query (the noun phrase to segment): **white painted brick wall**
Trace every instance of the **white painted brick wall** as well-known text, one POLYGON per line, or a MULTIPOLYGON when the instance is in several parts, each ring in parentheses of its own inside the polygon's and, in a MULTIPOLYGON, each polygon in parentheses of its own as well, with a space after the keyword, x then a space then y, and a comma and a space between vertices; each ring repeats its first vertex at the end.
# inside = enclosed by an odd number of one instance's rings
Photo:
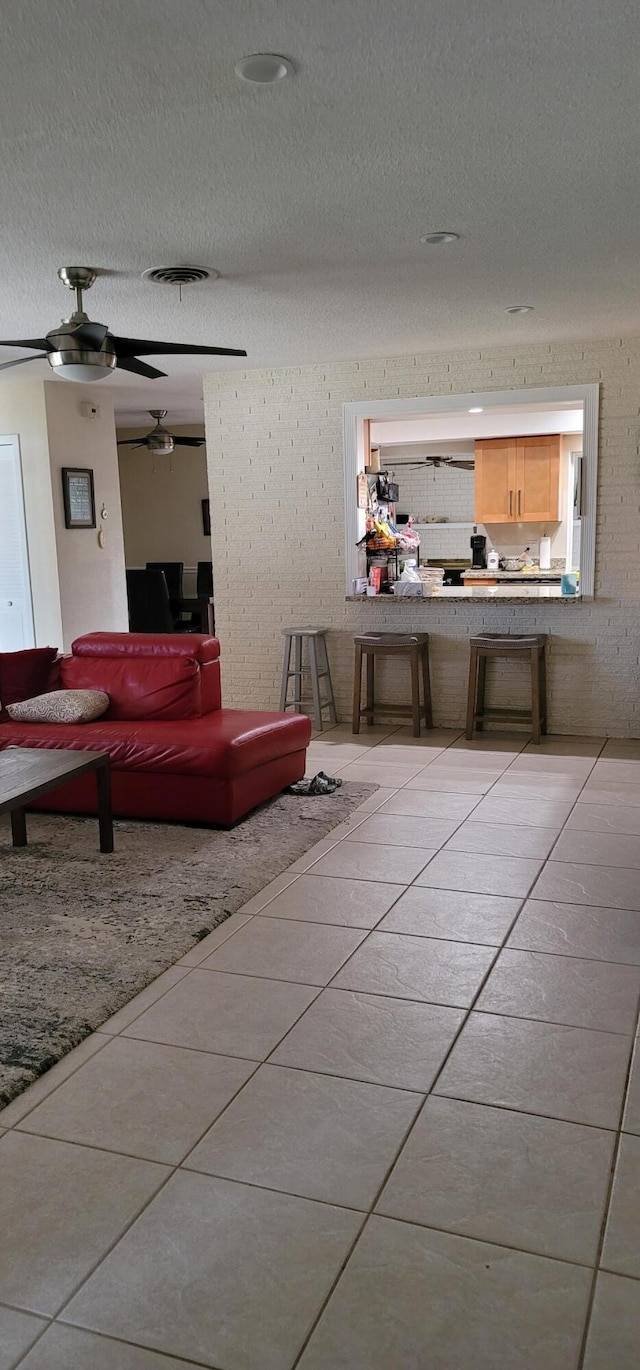
MULTIPOLYGON (((370 629, 429 630, 436 723, 459 726, 464 716, 469 636, 475 631, 543 631, 550 634, 549 666, 550 724, 554 732, 640 736, 640 340, 634 339, 423 355, 261 371, 214 373, 205 378, 205 407, 212 517, 217 630, 221 640, 226 705, 277 708, 285 626, 327 626, 330 658, 340 715, 349 718, 354 633, 370 629), (590 382, 601 381, 601 426, 595 602, 507 605, 496 602, 386 604, 383 599, 351 604, 345 601, 342 406, 347 401, 590 382)), ((495 700, 525 701, 525 672, 515 663, 496 668, 495 700)), ((383 689, 390 698, 407 698, 406 678, 399 663, 394 663, 383 689)))

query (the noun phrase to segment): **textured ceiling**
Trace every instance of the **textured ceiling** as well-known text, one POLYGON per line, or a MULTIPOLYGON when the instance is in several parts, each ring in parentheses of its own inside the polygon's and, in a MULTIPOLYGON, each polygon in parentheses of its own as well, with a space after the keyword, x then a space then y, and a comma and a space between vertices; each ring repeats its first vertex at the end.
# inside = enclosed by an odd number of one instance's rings
MULTIPOLYGON (((71 299, 54 275, 59 264, 94 264, 106 273, 87 298, 88 312, 120 333, 247 348, 250 367, 553 338, 619 335, 640 331, 638 128, 638 12, 635 0, 394 0, 79 0, 3 0, 0 58, 0 121, 3 137, 0 257, 0 336, 31 336, 55 325, 71 299), (297 76, 274 87, 247 87, 232 72, 239 55, 262 50, 283 52, 296 63, 297 76), (143 269, 177 262, 215 265, 223 279, 182 294, 140 281, 143 269), (442 248, 424 247, 419 235, 443 227, 460 232, 460 243, 442 248), (503 307, 524 301, 536 305, 533 315, 509 318, 503 307)), ((168 360, 169 382, 108 381, 123 417, 135 420, 152 404, 169 408, 175 422, 197 415, 201 376, 212 362, 168 360)), ((49 373, 36 362, 26 372, 9 371, 2 381, 49 373)))

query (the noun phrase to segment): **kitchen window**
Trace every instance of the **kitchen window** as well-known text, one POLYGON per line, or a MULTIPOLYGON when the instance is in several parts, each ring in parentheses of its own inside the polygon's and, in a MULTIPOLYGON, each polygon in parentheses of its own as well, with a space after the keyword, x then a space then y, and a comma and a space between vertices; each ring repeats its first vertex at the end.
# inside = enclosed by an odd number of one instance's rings
POLYGON ((595 384, 351 403, 344 406, 347 597, 362 590, 375 564, 374 586, 385 591, 408 561, 416 560, 421 578, 443 577, 445 587, 472 587, 478 594, 485 568, 487 589, 503 596, 506 583, 517 585, 517 596, 539 598, 542 584, 549 596, 560 595, 561 575, 577 573, 581 598, 592 598, 594 591, 599 386, 595 384))

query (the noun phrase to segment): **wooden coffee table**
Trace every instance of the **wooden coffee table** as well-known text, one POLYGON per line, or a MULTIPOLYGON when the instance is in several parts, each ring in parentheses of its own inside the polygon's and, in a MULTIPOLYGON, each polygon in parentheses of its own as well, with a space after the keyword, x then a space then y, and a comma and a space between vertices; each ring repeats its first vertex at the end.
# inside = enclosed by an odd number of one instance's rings
POLYGON ((95 772, 97 785, 100 852, 109 853, 114 850, 109 753, 101 752, 11 747, 0 752, 0 814, 9 811, 11 818, 13 847, 24 847, 27 843, 25 806, 46 793, 85 773, 95 772))

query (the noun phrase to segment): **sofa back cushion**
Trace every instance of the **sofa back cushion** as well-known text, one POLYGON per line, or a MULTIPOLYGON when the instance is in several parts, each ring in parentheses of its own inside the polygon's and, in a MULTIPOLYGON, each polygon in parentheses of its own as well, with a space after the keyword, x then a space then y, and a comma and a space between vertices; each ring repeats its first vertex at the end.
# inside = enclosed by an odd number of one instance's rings
POLYGON ((195 658, 186 656, 127 657, 85 656, 64 657, 61 664, 62 683, 65 689, 92 689, 105 691, 110 698, 106 719, 151 720, 171 720, 195 718, 201 715, 201 691, 200 668, 195 658))
POLYGON ((216 638, 200 634, 169 634, 96 632, 80 637, 74 641, 71 649, 74 656, 93 657, 189 657, 203 664, 217 660, 220 655, 220 644, 216 638))
POLYGON ((71 672, 75 684, 80 679, 90 681, 92 687, 99 681, 106 682, 106 673, 119 664, 128 666, 126 671, 116 672, 121 685, 116 699, 107 683, 99 683, 97 688, 104 688, 113 698, 108 718, 187 718, 211 713, 221 708, 220 645, 216 638, 199 634, 160 634, 96 632, 77 639, 72 644, 73 659, 84 663, 83 668, 75 667, 71 672), (154 678, 163 697, 151 686, 147 706, 154 712, 144 712, 144 704, 139 692, 145 681, 151 681, 151 667, 166 666, 166 675, 159 669, 154 678), (194 694, 184 688, 189 681, 193 687, 193 669, 195 663, 198 680, 194 694), (171 694, 171 682, 175 687, 175 693, 171 694), (135 712, 125 712, 134 706, 135 712))
POLYGON ((0 654, 0 714, 11 704, 18 703, 54 688, 57 682, 57 648, 45 647, 0 654))

